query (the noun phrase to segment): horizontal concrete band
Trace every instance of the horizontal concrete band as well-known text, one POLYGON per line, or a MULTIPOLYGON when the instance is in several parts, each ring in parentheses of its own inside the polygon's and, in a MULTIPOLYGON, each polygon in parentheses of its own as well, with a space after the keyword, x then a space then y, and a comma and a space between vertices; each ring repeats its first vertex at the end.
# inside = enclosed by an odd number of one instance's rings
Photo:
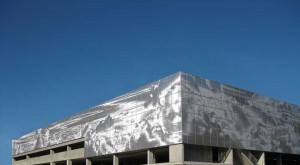
POLYGON ((84 148, 79 148, 81 149, 77 149, 63 152, 50 154, 51 155, 46 155, 38 157, 31 158, 18 161, 14 161, 13 164, 16 165, 23 165, 36 164, 40 164, 52 162, 65 161, 65 160, 76 159, 84 158, 84 148))
POLYGON ((78 139, 66 142, 51 146, 39 149, 24 153, 16 155, 13 155, 13 158, 27 155, 43 151, 49 150, 60 147, 65 146, 66 146, 80 142, 84 142, 84 138, 79 138, 81 139, 78 139))

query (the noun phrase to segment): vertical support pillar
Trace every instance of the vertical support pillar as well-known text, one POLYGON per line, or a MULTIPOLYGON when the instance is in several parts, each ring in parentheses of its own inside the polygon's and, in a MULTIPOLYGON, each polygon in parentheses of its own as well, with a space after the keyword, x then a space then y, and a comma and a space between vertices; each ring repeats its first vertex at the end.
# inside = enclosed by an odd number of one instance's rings
POLYGON ((265 165, 265 154, 263 151, 257 163, 259 165, 265 165))
MULTIPOLYGON (((51 160, 53 159, 51 155, 55 153, 54 150, 50 149, 50 153, 51 159, 49 160, 53 161, 51 160)), ((56 163, 55 162, 50 162, 50 165, 56 165, 56 163)))
POLYGON ((72 161, 70 160, 65 161, 67 162, 67 165, 72 165, 72 161))
POLYGON ((71 147, 69 146, 67 146, 67 151, 71 151, 71 147))
POLYGON ((113 165, 119 165, 119 157, 115 155, 113 155, 113 165))
POLYGON ((276 165, 282 165, 282 158, 281 154, 278 154, 276 162, 276 165))
POLYGON ((154 164, 156 162, 155 157, 153 150, 147 150, 147 164, 154 164))
POLYGON ((92 161, 90 159, 86 159, 86 165, 92 165, 92 161))
POLYGON ((26 155, 26 159, 30 159, 29 155, 26 155))
POLYGON ((169 161, 172 162, 184 162, 184 145, 182 144, 178 144, 174 145, 170 145, 169 148, 169 161))

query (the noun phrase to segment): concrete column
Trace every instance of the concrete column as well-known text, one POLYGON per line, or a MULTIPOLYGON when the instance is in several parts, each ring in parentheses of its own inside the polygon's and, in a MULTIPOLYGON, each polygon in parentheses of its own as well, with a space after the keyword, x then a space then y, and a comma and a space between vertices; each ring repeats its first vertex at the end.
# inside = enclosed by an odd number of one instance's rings
POLYGON ((52 162, 51 161, 50 165, 56 165, 56 163, 52 162))
POLYGON ((119 165, 119 157, 115 155, 113 155, 113 165, 119 165))
POLYGON ((229 152, 224 162, 224 163, 229 164, 233 164, 233 151, 234 150, 230 149, 227 151, 229 152))
POLYGON ((249 158, 242 152, 241 151, 241 155, 243 162, 244 165, 253 165, 253 164, 249 158))
POLYGON ((72 161, 70 160, 65 161, 67 162, 67 165, 72 165, 72 161))
POLYGON ((154 164, 156 162, 155 157, 153 150, 147 150, 147 164, 154 164))
POLYGON ((259 165, 265 165, 265 153, 263 152, 260 157, 257 163, 259 165))
POLYGON ((50 154, 54 154, 55 153, 54 150, 51 149, 50 152, 50 154))
POLYGON ((282 165, 282 159, 281 154, 278 154, 276 162, 276 165, 282 165))
POLYGON ((71 149, 71 147, 69 146, 67 146, 67 151, 70 151, 71 149))
POLYGON ((90 159, 86 159, 86 165, 92 165, 92 161, 90 159))
POLYGON ((30 159, 29 155, 26 155, 26 159, 30 159))
POLYGON ((169 161, 172 162, 184 162, 184 145, 182 144, 178 144, 174 145, 170 145, 169 148, 169 161))

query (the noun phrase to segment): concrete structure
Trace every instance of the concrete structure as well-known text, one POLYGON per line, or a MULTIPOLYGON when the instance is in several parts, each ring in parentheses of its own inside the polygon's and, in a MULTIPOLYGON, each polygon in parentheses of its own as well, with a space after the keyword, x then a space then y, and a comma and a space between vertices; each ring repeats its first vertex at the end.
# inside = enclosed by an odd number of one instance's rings
POLYGON ((166 164, 209 165, 217 164, 252 165, 256 164, 263 165, 300 165, 300 107, 286 102, 274 99, 241 89, 185 73, 179 72, 121 96, 96 106, 63 120, 13 140, 13 165, 104 165, 166 164))

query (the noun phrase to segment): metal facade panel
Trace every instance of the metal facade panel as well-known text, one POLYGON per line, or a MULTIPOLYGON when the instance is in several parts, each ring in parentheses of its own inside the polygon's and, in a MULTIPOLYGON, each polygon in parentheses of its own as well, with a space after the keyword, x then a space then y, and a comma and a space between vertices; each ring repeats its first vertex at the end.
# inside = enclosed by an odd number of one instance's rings
POLYGON ((182 142, 181 132, 182 132, 181 112, 180 101, 181 103, 180 84, 180 73, 177 73, 126 94, 82 112, 64 120, 54 123, 47 127, 39 129, 20 138, 13 141, 13 155, 15 155, 41 148, 85 137, 85 156, 93 156, 121 152, 167 145, 182 142))
POLYGON ((291 104, 227 85, 195 76, 183 73, 177 73, 131 92, 84 111, 64 120, 54 123, 47 127, 39 129, 20 138, 13 141, 13 155, 15 155, 69 141, 84 137, 85 139, 85 156, 89 157, 94 156, 155 147, 178 143, 195 144, 208 146, 229 147, 244 149, 277 152, 300 154, 300 107, 295 105, 291 104))
POLYGON ((181 84, 182 98, 183 143, 205 145, 223 147, 230 147, 242 149, 256 150, 300 154, 300 107, 295 105, 281 101, 223 84, 187 74, 182 74, 182 82, 181 84))

